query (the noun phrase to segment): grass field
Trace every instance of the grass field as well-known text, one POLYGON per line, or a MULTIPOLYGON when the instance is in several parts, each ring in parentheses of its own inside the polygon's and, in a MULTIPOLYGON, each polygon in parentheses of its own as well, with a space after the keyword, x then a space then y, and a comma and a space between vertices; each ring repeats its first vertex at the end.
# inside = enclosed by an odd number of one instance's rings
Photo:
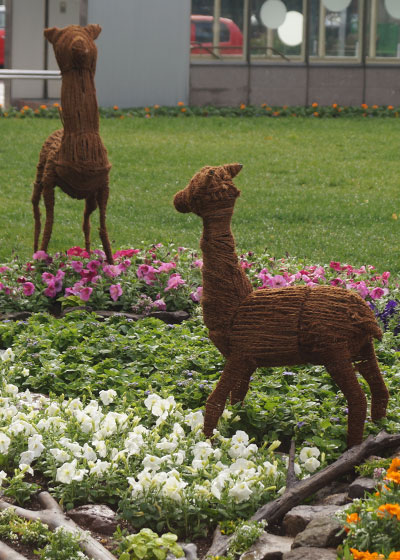
MULTIPOLYGON (((113 166, 110 176, 111 192, 108 209, 108 224, 114 250, 123 246, 136 247, 155 242, 174 242, 178 245, 197 247, 202 227, 196 215, 179 215, 172 206, 172 197, 177 190, 184 187, 195 172, 203 166, 239 161, 245 166, 235 183, 243 192, 236 206, 233 227, 239 250, 267 251, 274 256, 294 255, 317 264, 337 260, 357 265, 372 264, 379 270, 400 271, 399 245, 400 239, 399 157, 400 135, 399 123, 394 119, 339 119, 195 118, 102 119, 101 133, 113 166)), ((9 261, 13 252, 27 259, 32 253, 33 225, 30 198, 39 151, 47 135, 61 125, 53 119, 1 119, 0 124, 0 262, 9 261)), ((70 199, 57 188, 54 231, 49 248, 50 253, 84 243, 81 228, 83 202, 70 199)), ((92 246, 99 246, 97 231, 98 212, 92 218, 92 246)))

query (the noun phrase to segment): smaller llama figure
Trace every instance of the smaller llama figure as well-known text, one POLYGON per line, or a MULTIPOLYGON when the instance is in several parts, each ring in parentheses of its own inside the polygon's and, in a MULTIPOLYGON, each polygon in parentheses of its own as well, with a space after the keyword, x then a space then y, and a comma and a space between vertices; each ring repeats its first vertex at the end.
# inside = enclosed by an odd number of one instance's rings
POLYGON ((251 375, 259 367, 274 367, 309 363, 324 365, 348 401, 348 424, 347 443, 350 447, 361 443, 367 407, 366 397, 356 377, 355 367, 370 386, 372 398, 371 417, 375 421, 385 416, 389 395, 377 363, 372 338, 381 338, 382 334, 370 308, 358 294, 342 288, 327 286, 291 286, 278 289, 266 289, 254 290, 239 263, 235 250, 235 243, 230 226, 236 199, 240 193, 233 183, 233 179, 243 167, 239 164, 231 164, 218 167, 204 167, 192 179, 186 188, 175 195, 174 206, 180 212, 193 212, 203 219, 203 232, 200 244, 203 254, 203 291, 202 302, 204 321, 209 330, 209 337, 227 360, 222 375, 206 404, 204 431, 207 437, 211 436, 223 411, 229 393, 232 405, 243 400, 247 392, 251 375))
POLYGON ((44 30, 44 35, 53 46, 56 58, 62 74, 61 98, 63 129, 56 131, 47 138, 41 150, 32 197, 33 211, 35 223, 34 242, 34 252, 38 250, 41 225, 39 204, 42 193, 46 212, 46 219, 41 246, 42 250, 46 251, 50 240, 54 218, 55 187, 59 186, 64 192, 73 198, 85 199, 85 208, 82 228, 84 233, 86 251, 90 253, 90 215, 98 206, 100 214, 100 236, 108 263, 114 263, 106 225, 106 210, 109 193, 108 177, 111 166, 107 157, 107 153, 99 134, 99 116, 94 79, 97 56, 97 49, 94 42, 102 30, 98 24, 90 24, 84 27, 73 25, 60 29, 56 27, 44 30))

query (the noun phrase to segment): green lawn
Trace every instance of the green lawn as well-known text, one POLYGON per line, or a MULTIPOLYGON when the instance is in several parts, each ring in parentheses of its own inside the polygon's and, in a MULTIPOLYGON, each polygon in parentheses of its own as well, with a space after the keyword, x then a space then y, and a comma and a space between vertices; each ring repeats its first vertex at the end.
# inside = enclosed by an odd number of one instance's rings
MULTIPOLYGON (((198 247, 201 225, 196 215, 179 215, 172 206, 172 197, 177 190, 184 187, 195 172, 203 166, 239 161, 245 166, 235 182, 243 193, 236 206, 233 228, 240 250, 268 251, 273 256, 294 255, 319 264, 338 259, 355 265, 372 264, 380 270, 400 271, 399 246, 400 234, 399 163, 400 129, 396 119, 341 119, 193 118, 160 118, 153 119, 113 119, 101 121, 101 131, 113 166, 110 177, 111 194, 108 209, 108 225, 114 249, 124 246, 135 247, 156 242, 174 241, 178 245, 198 247), (399 220, 392 219, 394 213, 399 215, 399 220)), ((59 127, 59 121, 42 119, 4 119, 0 120, 0 263, 9 260, 13 252, 28 258, 32 251, 33 225, 30 197, 40 147, 49 133, 59 127)), ((49 252, 84 244, 81 229, 83 202, 70 199, 57 188, 55 223, 49 252)), ((99 245, 97 230, 98 214, 94 213, 92 239, 95 246, 99 245)))

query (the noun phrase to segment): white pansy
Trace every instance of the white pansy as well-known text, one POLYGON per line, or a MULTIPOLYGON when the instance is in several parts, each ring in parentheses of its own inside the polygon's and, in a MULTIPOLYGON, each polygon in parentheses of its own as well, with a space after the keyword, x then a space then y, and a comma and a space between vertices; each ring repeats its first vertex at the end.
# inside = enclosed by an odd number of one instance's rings
POLYGON ((214 458, 217 462, 218 461, 220 460, 222 456, 222 452, 221 449, 217 448, 214 451, 214 458))
POLYGON ((234 472, 238 473, 247 471, 252 470, 254 470, 255 464, 252 462, 244 458, 239 458, 233 462, 228 469, 232 472, 234 472))
POLYGON ((309 458, 304 462, 303 467, 310 473, 311 473, 315 472, 320 465, 320 461, 315 457, 313 457, 313 456, 309 458))
POLYGON ((37 424, 38 430, 43 431, 48 431, 52 430, 58 433, 63 433, 66 431, 67 427, 66 423, 62 419, 62 418, 58 416, 54 416, 46 419, 41 418, 37 424))
POLYGON ((131 494, 133 499, 134 498, 143 493, 143 485, 138 482, 136 482, 134 478, 128 478, 128 481, 131 488, 132 494, 131 494))
POLYGON ((19 463, 25 465, 31 465, 32 461, 36 458, 35 457, 33 452, 28 450, 22 453, 21 454, 19 463))
POLYGON ((233 414, 232 411, 228 410, 229 409, 224 409, 224 410, 222 414, 222 418, 226 420, 230 419, 231 418, 233 414))
POLYGON ((156 456, 148 454, 147 453, 142 462, 143 467, 146 468, 150 469, 155 471, 160 469, 161 467, 162 459, 156 456))
POLYGON ((157 404, 158 402, 162 400, 160 396, 156 394, 149 394, 147 398, 145 399, 144 404, 146 408, 150 411, 152 411, 153 406, 157 404))
POLYGON ((3 482, 3 481, 7 479, 7 473, 5 471, 1 470, 0 473, 0 486, 2 486, 3 482))
POLYGON ((81 410, 83 405, 80 399, 78 398, 72 400, 68 403, 67 408, 71 411, 81 410))
POLYGON ((113 457, 112 455, 112 459, 114 463, 117 463, 121 461, 125 461, 126 459, 126 450, 124 450, 117 452, 113 457))
POLYGON ((185 437, 185 432, 181 425, 178 423, 174 423, 173 428, 171 434, 172 437, 175 438, 185 437))
POLYGON ((309 458, 313 457, 318 458, 320 454, 320 452, 318 448, 314 447, 304 447, 300 452, 299 457, 302 462, 306 462, 309 458))
POLYGON ((301 473, 301 468, 298 463, 294 463, 294 472, 296 476, 300 475, 301 473))
POLYGON ((56 416, 59 414, 60 410, 60 408, 58 404, 53 402, 47 407, 46 412, 47 416, 56 416))
POLYGON ((51 448, 49 451, 56 461, 60 463, 64 463, 70 459, 71 459, 71 455, 69 453, 62 449, 56 448, 51 448))
POLYGON ((204 469, 207 463, 207 461, 206 460, 198 459, 194 459, 191 465, 193 469, 197 471, 198 470, 204 469))
POLYGON ((151 486, 155 486, 158 487, 163 485, 168 477, 167 473, 163 471, 159 471, 161 472, 153 472, 151 482, 151 486))
POLYGON ((184 420, 186 424, 190 426, 191 430, 194 431, 198 429, 203 426, 204 422, 204 418, 203 413, 202 411, 197 411, 195 412, 190 412, 189 414, 185 415, 184 420))
POLYGON ((87 434, 93 431, 96 427, 94 421, 91 416, 80 410, 79 410, 74 413, 74 415, 79 423, 82 432, 87 434))
POLYGON ((187 485, 187 483, 181 480, 175 474, 171 474, 173 475, 168 476, 163 485, 161 489, 161 493, 165 496, 176 501, 180 502, 182 499, 182 491, 187 485))
POLYGON ((14 418, 17 414, 17 408, 13 405, 7 405, 6 403, 5 407, 0 409, 0 418, 9 419, 14 418))
POLYGON ((174 409, 176 405, 175 399, 171 396, 166 399, 160 399, 154 403, 151 409, 151 413, 155 416, 159 417, 163 420, 166 419, 170 411, 174 409))
POLYGON ((173 451, 177 448, 178 444, 178 442, 176 439, 170 440, 164 437, 161 441, 156 444, 156 448, 162 451, 166 451, 169 452, 173 451))
POLYGON ((33 427, 33 426, 23 420, 17 420, 13 422, 12 422, 10 426, 9 427, 9 431, 11 434, 16 435, 20 433, 24 433, 26 435, 32 435, 37 432, 36 431, 33 427))
POLYGON ((145 469, 137 474, 137 478, 139 483, 144 487, 142 488, 149 488, 151 485, 154 479, 154 471, 150 471, 149 469, 145 468, 145 469))
POLYGON ((210 494, 210 490, 208 486, 204 485, 196 484, 193 489, 196 495, 200 496, 201 497, 208 497, 210 494))
POLYGON ((115 398, 117 395, 116 391, 112 389, 108 389, 110 390, 104 390, 100 391, 99 395, 100 399, 104 405, 108 405, 113 402, 115 398))
POLYGON ((12 384, 6 384, 4 388, 5 392, 14 396, 17 395, 19 390, 17 386, 12 384))
POLYGON ((22 376, 27 377, 30 375, 30 370, 25 367, 24 367, 21 372, 22 376))
POLYGON ((73 481, 82 481, 84 476, 88 471, 85 469, 76 469, 77 464, 77 460, 75 458, 73 461, 68 463, 64 463, 62 466, 57 469, 56 481, 64 483, 69 484, 73 481))
POLYGON ((63 438, 60 438, 59 443, 65 447, 72 452, 72 453, 75 457, 80 458, 82 455, 82 448, 79 443, 75 442, 72 442, 69 438, 65 437, 61 437, 63 438))
POLYGON ((28 438, 28 450, 32 452, 33 452, 35 458, 41 457, 40 456, 42 452, 45 448, 42 442, 42 435, 38 434, 36 434, 28 438))
POLYGON ((229 450, 228 451, 229 456, 232 458, 237 458, 245 456, 246 454, 247 447, 242 443, 233 443, 229 450))
POLYGON ((184 460, 185 460, 186 456, 185 452, 182 450, 180 450, 175 453, 171 456, 174 458, 174 462, 178 465, 182 465, 184 460))
POLYGON ((192 449, 193 454, 195 459, 202 459, 200 460, 206 459, 211 455, 213 455, 214 451, 212 446, 207 442, 199 442, 195 444, 195 445, 192 449))
POLYGON ((3 454, 7 454, 11 440, 4 432, 0 432, 0 453, 3 454))
POLYGON ((15 355, 11 348, 7 348, 1 355, 1 358, 3 362, 7 362, 9 361, 13 362, 15 358, 15 355))
POLYGON ((236 503, 241 503, 248 500, 253 492, 250 488, 246 481, 239 481, 233 486, 229 489, 228 495, 234 498, 236 503))
POLYGON ((225 486, 226 482, 230 479, 231 474, 229 470, 225 469, 218 474, 216 478, 212 481, 211 486, 211 493, 218 499, 222 498, 221 497, 221 492, 225 486))
POLYGON ((19 468, 21 472, 21 473, 25 474, 27 473, 31 475, 34 475, 34 473, 33 469, 30 467, 31 466, 23 463, 21 463, 19 464, 19 468))

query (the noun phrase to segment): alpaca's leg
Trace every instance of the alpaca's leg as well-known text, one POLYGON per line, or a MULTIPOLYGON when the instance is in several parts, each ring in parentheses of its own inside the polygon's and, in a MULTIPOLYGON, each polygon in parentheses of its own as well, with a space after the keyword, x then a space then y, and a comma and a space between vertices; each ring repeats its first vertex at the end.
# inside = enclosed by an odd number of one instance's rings
POLYGON ((45 186, 43 190, 43 196, 46 212, 46 219, 41 246, 41 250, 47 251, 47 249, 51 236, 54 219, 54 205, 55 201, 54 188, 49 186, 45 186))
POLYGON ((113 264, 113 259, 112 252, 107 230, 106 223, 106 210, 109 193, 109 189, 108 185, 98 191, 97 196, 97 201, 99 209, 100 217, 100 227, 99 232, 102 243, 107 260, 108 264, 113 264))
POLYGON ((246 373, 246 375, 244 375, 238 380, 236 384, 232 389, 230 395, 230 401, 232 405, 243 401, 247 393, 249 385, 251 375, 255 370, 255 368, 250 368, 246 373))
POLYGON ((85 206, 83 222, 82 227, 84 233, 85 239, 85 247, 86 251, 90 254, 90 216, 97 207, 97 202, 95 196, 91 196, 85 200, 85 206))
POLYGON ((31 200, 33 208, 34 222, 35 226, 34 233, 34 252, 38 251, 39 240, 41 228, 41 222, 40 209, 39 204, 43 188, 39 178, 38 173, 33 189, 31 200))
POLYGON ((248 387, 248 380, 253 369, 249 369, 249 362, 244 360, 241 356, 233 355, 228 358, 220 379, 214 390, 207 400, 206 405, 204 425, 204 432, 207 437, 211 436, 225 407, 226 400, 230 391, 240 385, 243 378, 248 387))
POLYGON ((348 402, 348 423, 347 444, 349 448, 362 442, 364 425, 366 417, 367 403, 365 395, 357 379, 355 371, 352 364, 350 354, 346 348, 338 347, 332 357, 324 362, 326 368, 336 383, 342 391, 348 402))
POLYGON ((386 410, 389 397, 389 393, 385 384, 379 368, 374 349, 373 342, 369 341, 361 350, 356 366, 361 375, 366 379, 371 391, 371 416, 373 421, 375 421, 386 416, 386 410))

